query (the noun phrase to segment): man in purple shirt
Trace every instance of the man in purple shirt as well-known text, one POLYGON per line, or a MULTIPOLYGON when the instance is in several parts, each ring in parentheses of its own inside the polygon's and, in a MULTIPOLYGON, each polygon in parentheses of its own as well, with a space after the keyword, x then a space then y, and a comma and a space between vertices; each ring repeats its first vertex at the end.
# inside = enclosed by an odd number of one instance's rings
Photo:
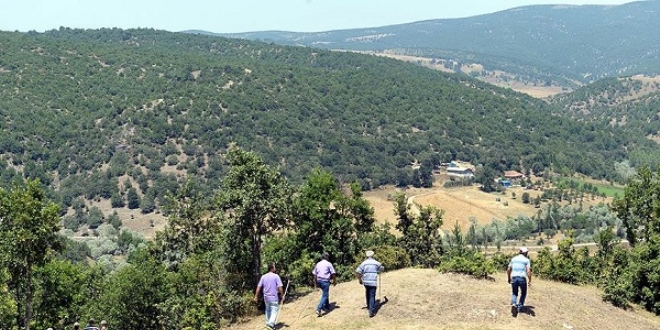
POLYGON ((329 292, 330 280, 332 280, 332 285, 336 286, 336 273, 332 263, 328 262, 329 255, 327 252, 323 252, 321 256, 322 260, 317 263, 313 271, 315 288, 321 288, 322 292, 321 299, 317 307, 317 314, 319 318, 322 314, 323 309, 326 313, 330 310, 329 297, 329 292))
POLYGON ((282 298, 284 297, 283 286, 281 279, 278 274, 275 273, 276 268, 274 263, 269 263, 268 268, 269 272, 261 276, 260 280, 255 291, 254 301, 258 302, 259 294, 262 290, 265 304, 266 326, 271 329, 275 329, 275 321, 276 321, 280 303, 282 298))

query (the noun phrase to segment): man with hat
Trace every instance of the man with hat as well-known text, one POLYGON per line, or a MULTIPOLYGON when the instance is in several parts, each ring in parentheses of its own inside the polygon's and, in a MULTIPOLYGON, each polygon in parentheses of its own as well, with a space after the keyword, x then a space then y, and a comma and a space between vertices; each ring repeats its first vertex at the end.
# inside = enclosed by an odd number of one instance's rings
POLYGON ((367 305, 369 312, 369 317, 375 316, 376 308, 375 298, 378 280, 378 274, 384 270, 383 265, 374 259, 374 251, 370 250, 366 252, 366 259, 357 267, 356 272, 359 283, 364 285, 365 289, 365 294, 367 305))
POLYGON ((528 251, 527 247, 521 247, 519 250, 519 254, 512 258, 507 268, 508 283, 511 284, 512 289, 511 304, 511 313, 515 316, 523 310, 527 292, 527 287, 531 285, 532 276, 531 269, 531 263, 528 257, 528 251), (520 297, 518 301, 518 294, 520 290, 520 297))
POLYGON ((326 252, 322 252, 321 259, 316 265, 312 273, 314 277, 314 286, 320 288, 322 292, 321 298, 316 311, 319 318, 322 314, 323 309, 327 312, 330 310, 329 295, 329 289, 331 279, 332 281, 332 285, 336 287, 336 273, 332 264, 328 260, 330 255, 326 252))

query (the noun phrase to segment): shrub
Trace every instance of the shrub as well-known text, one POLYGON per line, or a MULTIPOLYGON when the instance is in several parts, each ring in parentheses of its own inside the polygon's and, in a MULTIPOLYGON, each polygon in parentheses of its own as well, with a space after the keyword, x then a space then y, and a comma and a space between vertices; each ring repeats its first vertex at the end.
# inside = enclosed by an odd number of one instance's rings
POLYGON ((497 271, 506 271, 507 268, 511 260, 516 254, 517 253, 497 253, 490 258, 494 266, 497 271))
POLYGON ((488 278, 488 276, 495 273, 496 269, 493 260, 485 258, 483 254, 475 250, 473 253, 467 253, 462 256, 457 256, 444 260, 437 269, 441 272, 446 273, 451 272, 465 274, 477 277, 478 278, 488 278))
MULTIPOLYGON (((390 245, 386 245, 373 248, 372 249, 377 253, 376 258, 383 265, 387 271, 399 269, 409 267, 411 264, 410 258, 404 249, 390 245)), ((356 262, 354 269, 363 261, 361 259, 356 262)))

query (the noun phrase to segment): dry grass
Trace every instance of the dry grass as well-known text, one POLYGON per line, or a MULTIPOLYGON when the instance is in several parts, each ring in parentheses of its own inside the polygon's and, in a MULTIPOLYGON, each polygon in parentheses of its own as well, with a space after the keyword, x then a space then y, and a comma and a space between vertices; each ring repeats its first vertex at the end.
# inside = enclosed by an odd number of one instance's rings
MULTIPOLYGON (((409 197, 409 201, 424 206, 434 206, 444 211, 444 229, 451 229, 456 222, 463 228, 468 228, 471 218, 475 218, 479 224, 489 224, 494 218, 504 220, 508 217, 516 217, 520 215, 533 216, 540 210, 532 205, 522 203, 521 195, 527 191, 532 199, 541 194, 541 191, 525 189, 521 187, 508 188, 505 195, 497 193, 484 193, 475 186, 470 187, 446 188, 436 187, 425 189, 408 189, 403 192, 409 197), (517 198, 512 198, 514 192, 517 198)), ((394 203, 390 197, 402 190, 389 186, 364 193, 364 197, 374 209, 375 218, 378 223, 389 222, 394 225, 397 221, 394 213, 394 203)), ((584 206, 596 205, 601 202, 611 202, 611 199, 600 199, 593 200, 585 199, 584 206)))
MULTIPOLYGON (((330 288, 330 299, 337 307, 319 319, 314 312, 320 293, 315 292, 287 303, 283 306, 279 319, 278 329, 501 329, 563 329, 571 327, 575 329, 660 329, 660 319, 641 310, 625 311, 602 302, 599 290, 589 287, 580 287, 534 279, 527 298, 528 312, 512 318, 508 304, 511 290, 505 280, 506 274, 497 274, 495 280, 479 280, 466 276, 454 274, 439 274, 436 270, 422 269, 405 269, 386 273, 382 277, 381 293, 377 294, 377 298, 387 297, 388 301, 382 305, 375 318, 368 318, 364 304, 364 290, 356 281, 344 283, 330 288)), ((261 329, 264 325, 263 315, 231 328, 239 330, 248 329, 261 329)))

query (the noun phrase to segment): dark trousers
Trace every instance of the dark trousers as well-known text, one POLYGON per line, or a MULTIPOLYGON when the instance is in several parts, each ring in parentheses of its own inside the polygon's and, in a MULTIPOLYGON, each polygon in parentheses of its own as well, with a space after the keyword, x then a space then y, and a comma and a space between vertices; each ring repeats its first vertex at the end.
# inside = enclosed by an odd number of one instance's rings
POLYGON ((511 304, 514 305, 524 306, 525 301, 527 292, 527 285, 525 277, 513 277, 511 282, 512 290, 511 304), (518 294, 520 290, 520 298, 518 301, 518 294))
POLYGON ((369 311, 369 315, 371 316, 375 315, 376 309, 376 299, 375 299, 377 287, 375 286, 369 286, 365 285, 365 294, 367 306, 369 311))

